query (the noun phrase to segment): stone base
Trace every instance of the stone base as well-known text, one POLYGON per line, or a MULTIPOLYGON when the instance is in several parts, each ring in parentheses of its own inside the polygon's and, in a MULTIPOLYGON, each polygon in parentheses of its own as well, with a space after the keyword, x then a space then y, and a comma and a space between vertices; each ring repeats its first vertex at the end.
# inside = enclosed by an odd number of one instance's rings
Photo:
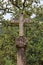
POLYGON ((26 61, 25 54, 26 49, 25 49, 27 45, 28 42, 26 38, 27 37, 21 36, 17 38, 16 41, 17 54, 17 65, 26 65, 26 61))

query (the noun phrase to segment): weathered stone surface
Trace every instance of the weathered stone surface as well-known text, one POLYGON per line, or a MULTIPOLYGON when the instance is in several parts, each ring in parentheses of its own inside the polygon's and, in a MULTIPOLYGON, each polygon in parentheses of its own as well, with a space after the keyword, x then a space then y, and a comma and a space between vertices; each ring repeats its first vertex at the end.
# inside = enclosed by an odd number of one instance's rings
POLYGON ((25 49, 24 48, 21 48, 17 49, 17 65, 26 65, 26 61, 25 54, 25 49))
POLYGON ((16 41, 16 47, 20 48, 18 47, 23 48, 27 46, 27 42, 28 42, 26 38, 27 37, 21 36, 17 38, 16 41))
POLYGON ((27 43, 28 42, 26 38, 27 37, 21 36, 17 38, 16 41, 17 54, 17 65, 27 65, 26 62, 25 54, 27 43))

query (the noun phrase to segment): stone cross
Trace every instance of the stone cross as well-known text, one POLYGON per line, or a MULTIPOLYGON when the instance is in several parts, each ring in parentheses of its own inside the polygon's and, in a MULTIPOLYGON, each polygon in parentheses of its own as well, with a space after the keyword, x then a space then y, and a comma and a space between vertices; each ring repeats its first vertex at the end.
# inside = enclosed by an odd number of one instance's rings
POLYGON ((13 23, 18 23, 18 21, 19 21, 19 37, 15 39, 17 40, 14 42, 16 42, 17 54, 17 65, 26 65, 25 52, 27 44, 27 40, 25 36, 24 38, 24 33, 23 26, 25 21, 28 22, 29 20, 28 18, 27 20, 25 19, 24 21, 23 14, 20 14, 19 18, 20 19, 16 21, 17 20, 13 20, 13 23))

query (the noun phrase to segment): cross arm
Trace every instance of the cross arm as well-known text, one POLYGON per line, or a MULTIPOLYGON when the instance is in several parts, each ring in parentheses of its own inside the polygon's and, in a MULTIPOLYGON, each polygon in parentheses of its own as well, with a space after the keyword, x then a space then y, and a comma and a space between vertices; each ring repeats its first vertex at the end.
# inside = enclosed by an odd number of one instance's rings
MULTIPOLYGON (((13 18, 11 21, 12 24, 19 24, 19 19, 13 18)), ((27 23, 32 21, 28 18, 25 18, 23 21, 23 23, 27 23)))

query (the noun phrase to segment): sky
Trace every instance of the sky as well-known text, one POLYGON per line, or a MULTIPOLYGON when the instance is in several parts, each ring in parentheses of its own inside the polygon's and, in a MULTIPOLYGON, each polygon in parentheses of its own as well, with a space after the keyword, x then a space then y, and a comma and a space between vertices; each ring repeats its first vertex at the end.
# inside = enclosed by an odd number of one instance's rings
POLYGON ((43 4, 43 0, 39 1, 42 3, 40 4, 43 4))
POLYGON ((3 15, 5 17, 3 18, 7 20, 8 18, 10 20, 12 16, 10 15, 12 14, 6 13, 7 14, 3 15))
MULTIPOLYGON (((7 19, 5 20, 9 19, 10 21, 11 16, 12 18, 11 14, 7 13, 4 15, 4 19, 7 19)), ((36 17, 35 13, 34 15, 33 13, 31 17, 32 18, 36 17)), ((41 6, 43 4, 43 0, 40 0, 41 5, 40 3, 41 6)), ((35 4, 34 2, 33 6, 35 4)), ((6 1, 8 0, 3 0, 6 1)), ((24 0, 21 1, 23 2, 24 0)))

